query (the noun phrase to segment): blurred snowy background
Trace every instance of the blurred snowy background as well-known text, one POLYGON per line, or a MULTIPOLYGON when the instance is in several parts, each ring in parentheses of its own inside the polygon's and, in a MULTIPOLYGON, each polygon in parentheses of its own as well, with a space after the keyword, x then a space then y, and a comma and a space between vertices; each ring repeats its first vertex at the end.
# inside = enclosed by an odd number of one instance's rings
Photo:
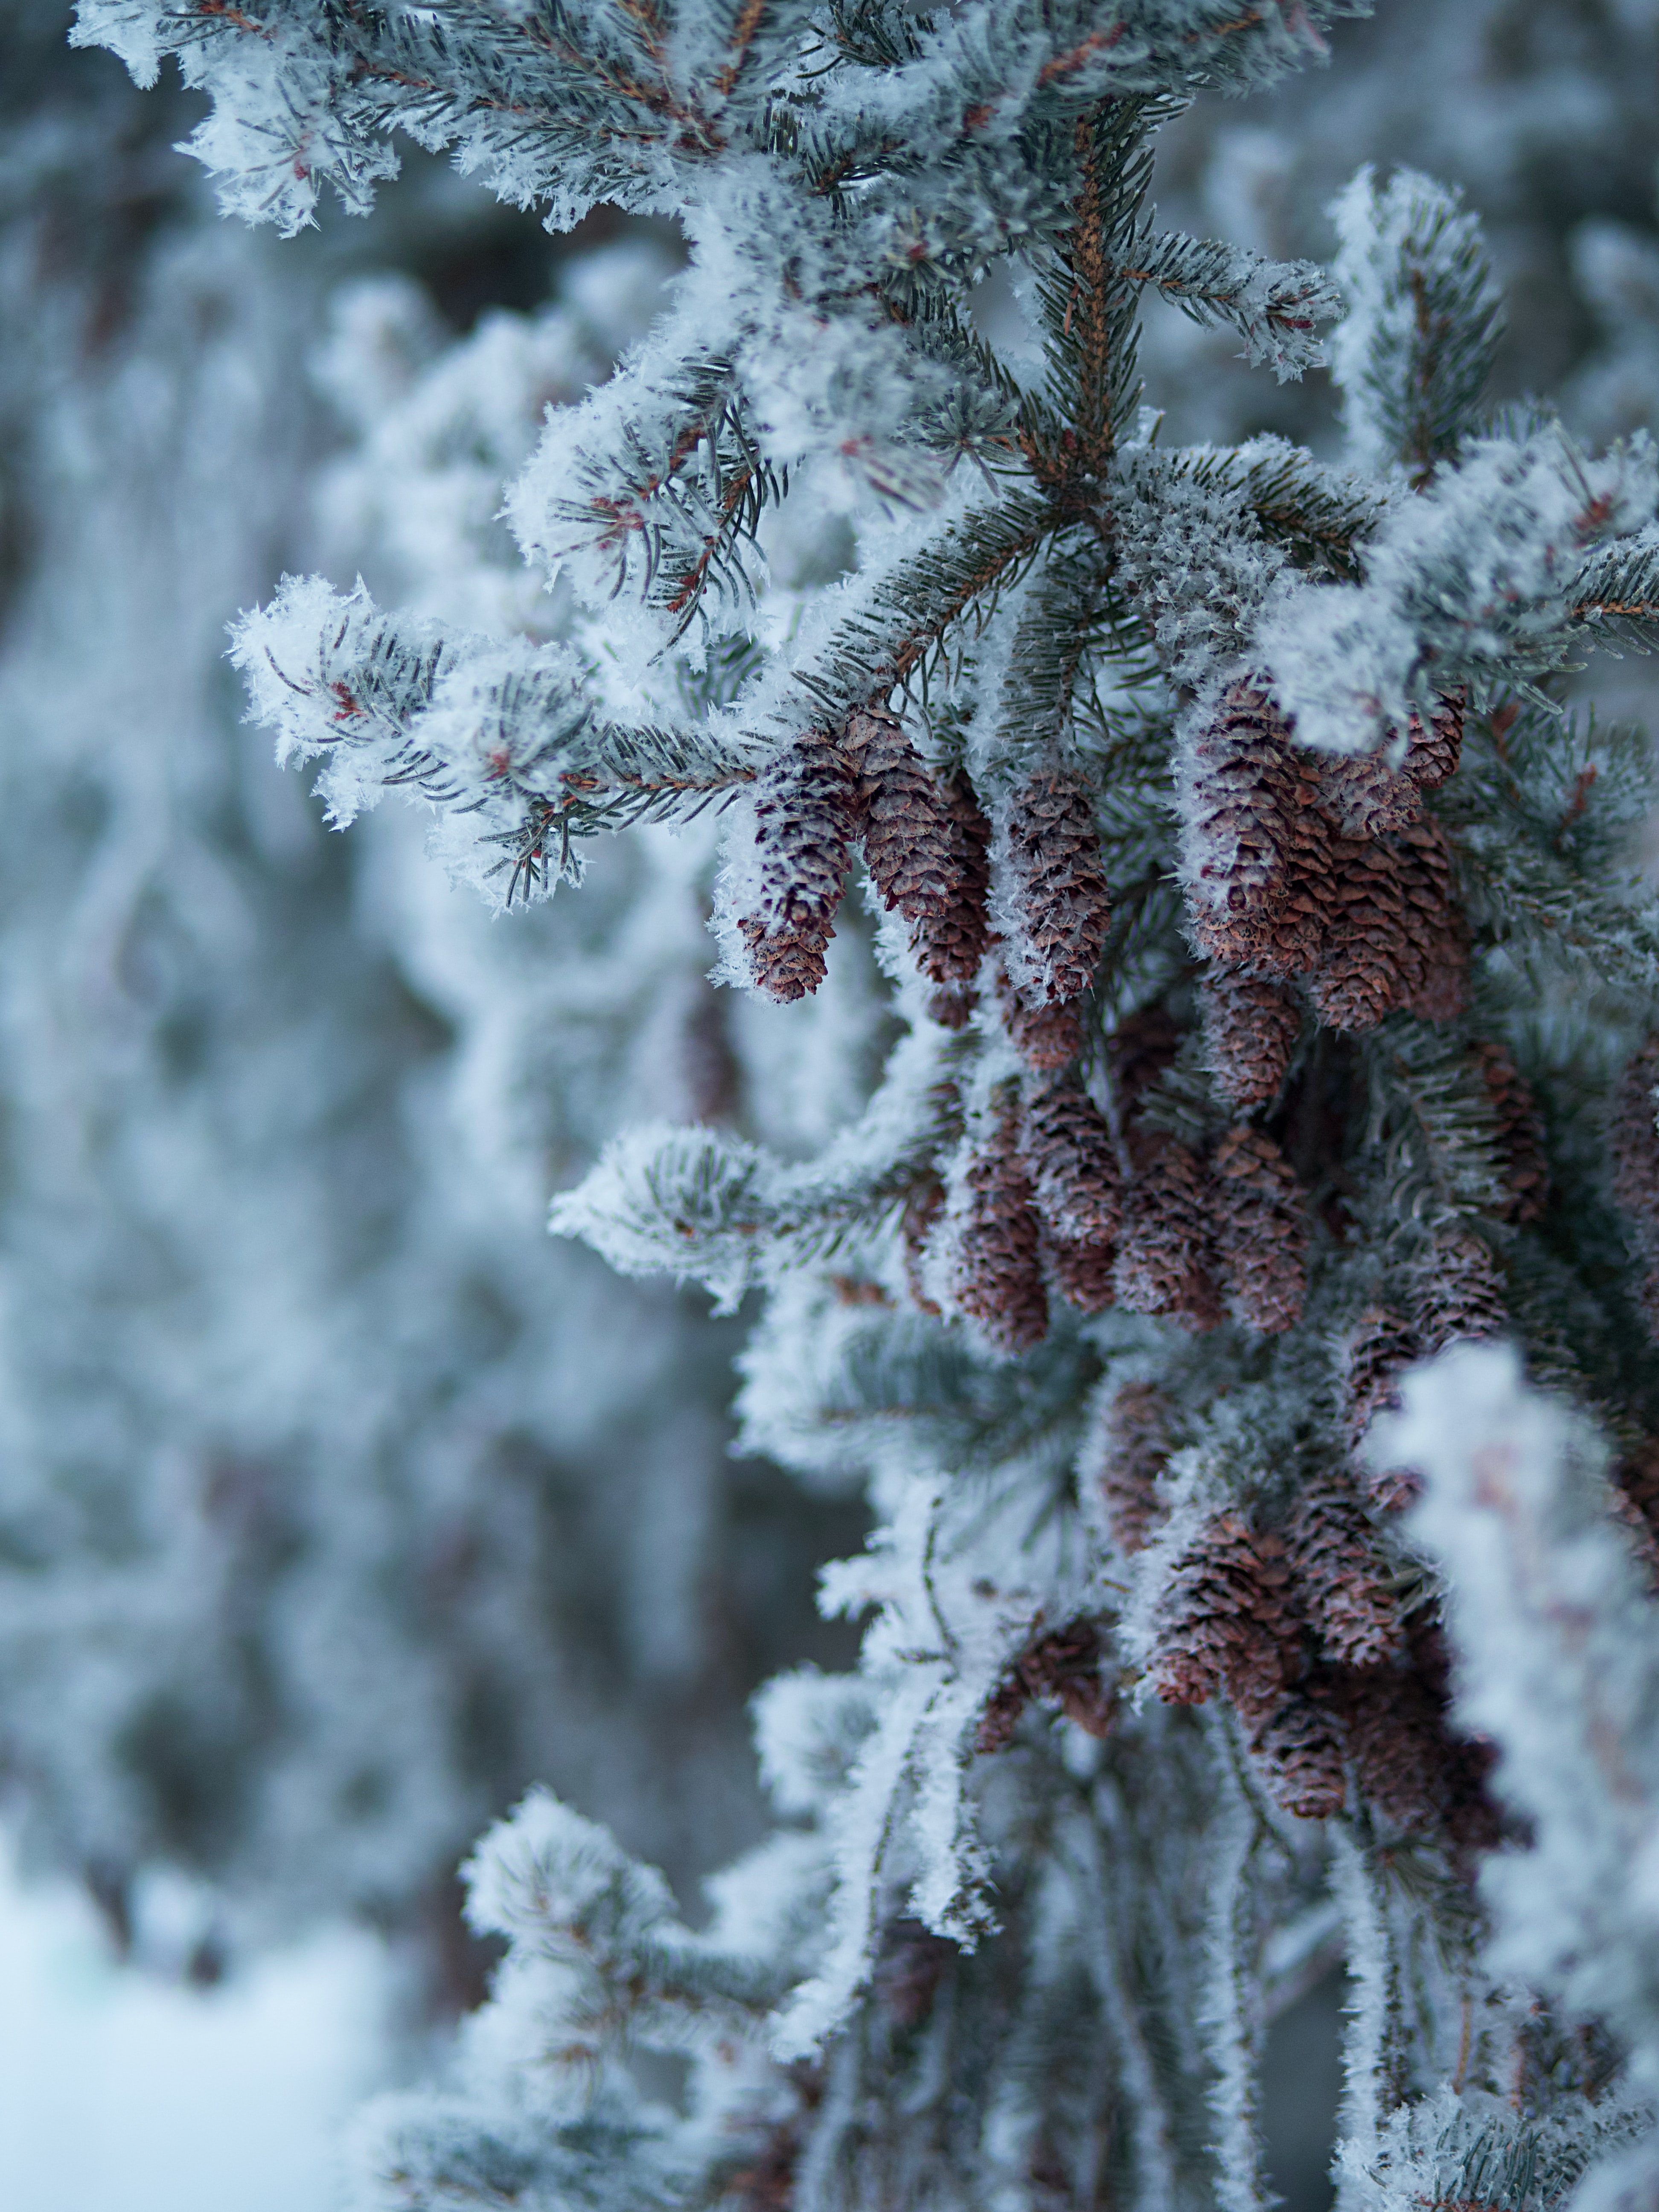
MULTIPOLYGON (((564 611, 524 573, 496 510, 549 406, 580 394, 652 316, 677 261, 673 235, 597 219, 562 241, 421 159, 366 224, 338 216, 291 246, 222 222, 176 142, 198 112, 176 88, 138 94, 106 54, 70 52, 56 0, 0 0, 0 2202, 25 2212, 325 2211, 336 2124, 367 2090, 424 2067, 489 1971, 459 1922, 455 1869, 478 1831, 538 1778, 607 1823, 686 1893, 758 1829, 744 1705, 778 1666, 848 1651, 812 1609, 815 1565, 860 1541, 857 1499, 809 1493, 726 1450, 732 1327, 544 1237, 544 1202, 627 1118, 716 1119, 804 1149, 857 1108, 884 1042, 871 963, 849 957, 817 1001, 769 1016, 707 984, 708 843, 641 833, 602 854, 583 895, 497 924, 432 869, 404 809, 337 839, 240 720, 223 625, 297 568, 493 629, 557 634, 564 611)), ((1546 392, 1597 441, 1659 417, 1659 6, 1644 0, 1380 0, 1376 20, 1338 31, 1334 69, 1247 107, 1206 102, 1169 133, 1157 193, 1171 219, 1285 256, 1329 252, 1323 205, 1359 160, 1406 161, 1462 183, 1485 218, 1512 307, 1498 396, 1546 392)), ((1176 437, 1328 434, 1323 385, 1276 386, 1173 313, 1155 322, 1144 368, 1176 437)), ((1325 2201, 1329 1985, 1280 2023, 1267 2104, 1280 2185, 1299 2212, 1325 2201)), ((850 556, 837 523, 772 548, 798 581, 850 556)), ((993 335, 1011 311, 994 283, 981 301, 993 335)))

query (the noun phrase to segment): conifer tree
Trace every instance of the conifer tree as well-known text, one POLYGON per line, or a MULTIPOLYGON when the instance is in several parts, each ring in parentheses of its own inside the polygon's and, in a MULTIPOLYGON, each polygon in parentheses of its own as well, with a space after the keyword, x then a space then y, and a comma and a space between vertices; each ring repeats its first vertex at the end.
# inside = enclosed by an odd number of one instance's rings
POLYGON ((1322 55, 1335 0, 977 0, 932 15, 877 0, 269 7, 85 0, 82 25, 148 75, 170 50, 216 102, 196 143, 239 210, 296 228, 325 182, 366 205, 402 128, 566 227, 601 200, 682 221, 691 255, 671 308, 611 382, 550 425, 509 501, 525 553, 564 576, 581 611, 567 640, 501 640, 294 579, 236 639, 255 706, 345 823, 395 785, 428 802, 447 865, 504 908, 580 883, 588 841, 630 824, 720 821, 720 973, 729 985, 797 1007, 832 975, 849 896, 872 908, 895 1029, 868 1110, 807 1158, 704 1127, 629 1130, 552 1217, 619 1266, 765 1302, 743 1362, 748 1439, 809 1476, 866 1468, 882 1525, 864 1556, 826 1571, 825 1606, 870 1619, 856 1674, 783 1676, 759 1705, 761 1763, 785 1825, 714 1887, 712 1923, 689 1928, 660 1879, 545 1795, 490 1834, 473 1867, 473 1918, 510 1948, 456 2092, 384 2107, 362 2142, 365 2204, 1251 2206, 1264 2201, 1253 2104, 1260 2033, 1278 1993, 1339 1930, 1352 1984, 1340 2172, 1344 2204, 1504 2208, 1637 2201, 1655 2191, 1650 1508, 1659 1167, 1653 1073, 1659 919, 1633 852, 1655 796, 1646 739, 1564 709, 1561 678, 1596 646, 1646 647, 1659 624, 1659 465, 1644 435, 1591 454, 1544 410, 1481 412, 1502 308, 1474 217, 1424 176, 1362 171, 1337 202, 1334 271, 1162 230, 1147 198, 1155 135, 1199 92, 1249 92, 1322 55), (1340 463, 1268 437, 1224 448, 1164 444, 1136 372, 1146 296, 1234 332, 1250 362, 1294 379, 1331 355, 1345 411, 1340 463), (780 611, 765 558, 800 503, 866 502, 856 568, 780 611), (1040 375, 980 335, 972 295, 1000 268, 1027 307, 1040 375), (640 2050, 691 2061, 678 2108, 646 2094, 640 2050))

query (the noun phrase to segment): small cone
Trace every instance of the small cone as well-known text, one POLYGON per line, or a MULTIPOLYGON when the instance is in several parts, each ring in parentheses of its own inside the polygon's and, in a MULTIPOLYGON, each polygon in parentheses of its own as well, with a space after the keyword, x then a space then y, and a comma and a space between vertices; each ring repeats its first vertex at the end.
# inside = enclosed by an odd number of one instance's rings
POLYGON ((1172 1407, 1165 1395, 1150 1382, 1132 1382, 1121 1387, 1111 1401, 1098 1441, 1092 1479, 1103 1502, 1115 1540, 1130 1556, 1142 1549, 1166 1511, 1156 1486, 1170 1456, 1172 1407))
MULTIPOLYGON (((1378 1414, 1401 1409, 1398 1379, 1402 1370, 1424 1356, 1424 1346, 1412 1324, 1393 1308, 1376 1304, 1361 1315, 1345 1346, 1345 1392, 1350 1437, 1357 1448, 1378 1414)), ((1421 1489, 1419 1477, 1411 1469, 1376 1468, 1367 1459, 1358 1462, 1358 1476, 1366 1496, 1382 1510, 1398 1510, 1413 1502, 1421 1489)))
POLYGON ((1038 1213, 1054 1236, 1075 1243, 1110 1244, 1117 1237, 1122 1208, 1122 1176, 1109 1125, 1079 1083, 1062 1079, 1033 1086, 1027 1097, 1021 1135, 1022 1152, 1031 1176, 1038 1213))
POLYGON ((1041 1266, 1039 1227, 1030 1178, 1019 1152, 1018 1107, 1009 1104, 971 1161, 967 1174, 968 1205, 958 1231, 954 1285, 955 1299, 961 1310, 979 1322, 994 1343, 1012 1353, 1030 1349, 1046 1336, 1048 1319, 1047 1294, 1041 1266))
POLYGON ((1132 1146, 1133 1171, 1127 1192, 1115 1279, 1118 1304, 1132 1313, 1169 1316, 1199 1331, 1216 1326, 1222 1316, 1215 1278, 1215 1251, 1209 1229, 1210 1193, 1200 1159, 1187 1146, 1164 1132, 1142 1132, 1136 1134, 1132 1146))
POLYGON ((1363 1669, 1384 1664, 1393 1655, 1400 1640, 1401 1626, 1397 1607, 1370 1526, 1357 1498, 1345 1486, 1328 1477, 1309 1489, 1299 1500, 1286 1531, 1286 1544, 1297 1597, 1328 1658, 1340 1665, 1363 1669))
POLYGON ((1165 1006, 1156 1003, 1126 1018, 1106 1042, 1120 1112, 1126 1120, 1133 1117, 1146 1093, 1177 1056, 1182 1034, 1165 1006))
POLYGON ((1084 1313, 1095 1314, 1107 1310, 1115 1304, 1115 1253, 1113 1245, 1097 1243, 1073 1243, 1046 1233, 1042 1244, 1047 1277, 1067 1304, 1084 1313))
POLYGON ((1147 1679, 1165 1703, 1202 1704, 1224 1687, 1241 1709, 1261 1714, 1275 1707, 1290 1677, 1299 1671, 1298 1626, 1291 1607, 1289 1565, 1279 1538, 1255 1530, 1237 1510, 1218 1514, 1173 1565, 1159 1606, 1147 1679))
POLYGON ((1367 838, 1399 832, 1419 817, 1421 811, 1419 785, 1402 769, 1395 771, 1376 755, 1328 757, 1322 764, 1319 780, 1319 806, 1334 828, 1349 838, 1367 838))
POLYGON ((1543 1147, 1543 1122, 1534 1098, 1504 1045, 1493 1041, 1477 1041, 1472 1048, 1490 1097, 1498 1125, 1499 1146, 1510 1200, 1504 1217, 1513 1223, 1524 1224, 1540 1219, 1546 1210, 1549 1190, 1549 1174, 1543 1147))
POLYGON ((901 1227, 907 1288, 914 1304, 926 1314, 938 1318, 942 1310, 924 1287, 924 1267, 931 1237, 945 1207, 946 1194, 942 1179, 930 1170, 913 1188, 904 1203, 901 1227))
POLYGON ((1097 1626, 1086 1618, 1079 1618, 1060 1629, 1033 1641, 1021 1655, 987 1706, 975 1738, 975 1749, 986 1753, 1003 1748, 1012 1739, 1019 1717, 1027 1705, 1037 1698, 1057 1705, 1065 1716, 1097 1739, 1109 1735, 1116 1711, 1116 1692, 1101 1674, 1104 1650, 1097 1626))
POLYGON ((1401 854, 1401 879, 1407 902, 1407 933, 1414 954, 1422 964, 1422 977, 1402 1000, 1408 1011, 1431 1022, 1455 1019, 1468 1004, 1469 933, 1456 896, 1451 848, 1439 823, 1426 817, 1404 831, 1396 842, 1401 854))
POLYGON ((1659 1343, 1659 1130, 1655 1130, 1659 1105, 1655 1086, 1659 1084, 1659 1037, 1654 1037, 1632 1058, 1614 1092, 1611 1137, 1613 1197, 1629 1218, 1632 1247, 1645 1263, 1646 1272, 1638 1296, 1638 1304, 1650 1334, 1659 1343))
POLYGON ((1280 1334, 1299 1321, 1306 1296, 1307 1219, 1294 1175, 1278 1147, 1264 1132, 1240 1125, 1222 1138, 1210 1166, 1215 1192, 1214 1232, 1219 1277, 1228 1313, 1236 1320, 1265 1334, 1280 1334))
POLYGON ((1435 788, 1450 779, 1459 765, 1466 708, 1465 695, 1461 690, 1442 696, 1433 711, 1426 730, 1414 708, 1408 719, 1408 741, 1403 769, 1421 791, 1435 788))
POLYGON ((1425 1286, 1418 1313, 1418 1324, 1426 1352, 1431 1355, 1458 1340, 1477 1340, 1504 1333, 1510 1326, 1502 1267, 1492 1248, 1471 1230, 1457 1230, 1439 1235, 1425 1269, 1425 1286))
POLYGON ((1359 1790, 1369 1804, 1386 1819, 1408 1830, 1420 1831, 1436 1826, 1443 1817, 1447 1798, 1448 1747, 1440 1710, 1413 1669, 1376 1667, 1344 1679, 1343 1715, 1346 1738, 1359 1790))
POLYGON ((842 730, 842 745, 858 774, 855 805, 866 866, 888 911, 896 908, 908 921, 942 918, 950 912, 957 890, 957 827, 950 799, 916 755, 896 718, 884 708, 866 707, 850 713, 842 730))
POLYGON ((1460 1012, 1467 996, 1468 936, 1455 899, 1449 848, 1437 824, 1425 817, 1394 837, 1370 840, 1336 837, 1332 843, 1333 884, 1322 956, 1310 988, 1316 1011, 1326 1026, 1353 1033, 1373 1028, 1388 1014, 1403 1006, 1427 1019, 1449 1019, 1460 1012))
POLYGON ((755 983, 771 998, 787 1003, 814 992, 826 972, 824 955, 851 857, 856 786, 852 765, 839 748, 818 735, 795 743, 769 767, 759 783, 754 808, 759 898, 738 921, 755 983))
POLYGON ((1208 1065, 1224 1097, 1237 1108, 1264 1103, 1275 1097, 1284 1081, 1301 1028, 1301 1009, 1280 982, 1249 979, 1237 970, 1212 967, 1200 981, 1199 995, 1208 1065))
POLYGON ((1195 739, 1182 781, 1189 929, 1199 951, 1230 967, 1266 963, 1267 973, 1286 974, 1310 964, 1317 949, 1317 921, 1296 894, 1297 863, 1317 846, 1317 834, 1306 820, 1316 786, 1291 744, 1284 721, 1266 695, 1243 684, 1229 692, 1216 721, 1195 739))
POLYGON ((1033 1005, 1008 979, 1006 970, 999 969, 997 975, 998 1001, 1007 1035, 1027 1066, 1039 1073, 1052 1073, 1073 1064, 1083 1052, 1085 1036, 1080 1014, 1074 1004, 1033 1005))
POLYGON ((1244 1716, 1249 1749, 1270 1795, 1283 1809, 1304 1819, 1328 1819, 1341 1812, 1346 1795, 1346 1765, 1343 1735, 1335 1717, 1301 1690, 1291 1688, 1253 1721, 1244 1716))
POLYGON ((974 985, 989 940, 988 911, 990 828, 965 774, 959 773, 941 787, 949 820, 949 897, 938 911, 923 914, 911 922, 911 944, 921 970, 935 988, 928 1006, 931 1017, 953 1030, 964 1025, 974 1006, 974 985))
POLYGON ((1057 770, 1034 779, 1016 795, 1009 808, 1006 828, 1006 861, 1024 957, 1033 970, 1033 981, 1024 988, 1030 1001, 1048 1005, 1077 998, 1091 988, 1109 923, 1110 904, 1091 793, 1081 777, 1057 770))

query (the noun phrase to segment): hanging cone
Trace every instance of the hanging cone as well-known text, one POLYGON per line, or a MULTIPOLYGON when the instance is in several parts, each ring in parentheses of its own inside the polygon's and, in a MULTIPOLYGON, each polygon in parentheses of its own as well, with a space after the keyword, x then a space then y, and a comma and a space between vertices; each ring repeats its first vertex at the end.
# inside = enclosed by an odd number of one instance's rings
POLYGON ((1012 984, 1005 969, 998 968, 996 981, 999 1005, 1006 1034, 1027 1066, 1037 1073, 1051 1073, 1072 1065, 1082 1054, 1085 1040, 1082 1020, 1076 1006, 1069 1003, 1035 1006, 1012 984))
POLYGON ((1650 1334, 1659 1343, 1659 1132, 1655 1127, 1659 1112, 1659 1037, 1653 1037, 1631 1060, 1614 1091, 1610 1138, 1613 1197, 1629 1219, 1632 1245, 1647 1266, 1638 1302, 1650 1334))
POLYGON ((1299 1671, 1298 1625, 1291 1607, 1290 1571, 1281 1540, 1271 1534, 1255 1531, 1237 1510, 1218 1514, 1173 1565, 1159 1604, 1147 1674, 1152 1686, 1164 1702, 1191 1705, 1206 1702, 1220 1689, 1252 1713, 1270 1711, 1279 1702, 1288 1678, 1299 1671))
POLYGON ((1448 1796, 1448 1743, 1440 1710, 1414 1669, 1390 1667, 1348 1674, 1342 1683, 1344 1729, 1360 1793, 1375 1811, 1401 1827, 1419 1831, 1437 1826, 1443 1817, 1448 1796))
POLYGON ((1092 796, 1085 781, 1068 772, 1058 771, 1035 777, 1012 800, 1007 813, 1006 852, 1013 922, 1018 933, 1018 970, 1023 992, 1030 1003, 1050 1005, 1078 998, 1090 988, 1110 920, 1109 891, 1103 864, 1092 796))
POLYGON ((1283 1809, 1304 1819, 1328 1819, 1341 1812, 1346 1795, 1346 1765, 1342 1732, 1334 1716, 1303 1691, 1291 1688, 1253 1719, 1241 1713, 1251 1756, 1270 1795, 1283 1809))
POLYGON ((1211 967, 1200 981, 1199 997, 1208 1065, 1223 1095, 1237 1108, 1272 1101, 1283 1083, 1301 1027, 1301 1008, 1281 984, 1267 980, 1251 980, 1236 970, 1211 967))
POLYGON ((1127 1120, 1133 1117, 1146 1093, 1177 1056, 1182 1034, 1165 1006, 1157 1003, 1126 1017, 1106 1042, 1120 1114, 1127 1120))
MULTIPOLYGON (((1350 1437, 1357 1448, 1378 1414, 1400 1410, 1399 1377, 1402 1370, 1424 1356, 1424 1347, 1413 1325, 1393 1308, 1376 1304, 1362 1313, 1345 1346, 1345 1393, 1350 1437)), ((1376 1468, 1364 1459, 1358 1462, 1358 1478, 1367 1498, 1383 1510, 1399 1510, 1420 1493, 1420 1479, 1411 1469, 1376 1468)))
POLYGON ((1057 1705, 1064 1716, 1097 1739, 1109 1735, 1116 1711, 1115 1690, 1101 1675, 1104 1649, 1096 1623, 1081 1617, 1060 1629, 1033 1641, 1021 1655, 988 1702, 975 1737, 975 1748, 983 1753, 1001 1749, 1012 1740, 1020 1716, 1029 1703, 1040 1699, 1057 1705))
POLYGON ((1419 785, 1405 769, 1395 770, 1376 754, 1328 757, 1321 763, 1318 805, 1335 829, 1349 838, 1368 838, 1401 831, 1420 817, 1421 801, 1419 785))
POLYGON ((1097 1243, 1076 1243, 1046 1234, 1042 1241, 1042 1254, 1047 1278, 1068 1304, 1088 1315, 1103 1312, 1115 1304, 1115 1254, 1113 1246, 1097 1243))
POLYGON ((1115 1278, 1117 1302, 1129 1312, 1169 1316, 1199 1331, 1217 1325, 1222 1316, 1214 1276, 1215 1254, 1209 1230, 1210 1194, 1199 1158, 1187 1146, 1164 1132, 1139 1132, 1132 1141, 1133 1172, 1127 1192, 1115 1278))
POLYGON ((1280 1334, 1299 1320, 1306 1295, 1307 1219, 1294 1175, 1276 1145, 1263 1131, 1239 1125, 1222 1138, 1210 1165, 1215 1194, 1214 1233, 1218 1273, 1228 1313, 1236 1320, 1265 1334, 1280 1334))
POLYGON ((896 718, 884 708, 855 708, 844 725, 841 744, 854 765, 858 777, 855 804, 866 866, 888 911, 896 908, 908 921, 943 919, 952 908, 958 889, 957 830, 951 799, 916 755, 896 718))
POLYGON ((1472 1048, 1492 1104, 1510 1200, 1504 1218, 1518 1224, 1535 1221, 1543 1216, 1548 1199, 1549 1175, 1543 1148, 1543 1122, 1532 1095, 1504 1045, 1494 1041, 1478 1040, 1472 1048))
POLYGON ((1018 1108, 1010 1103, 972 1159, 967 1173, 968 1204, 957 1236, 953 1295, 961 1310, 979 1322, 994 1343, 1009 1352, 1024 1351, 1042 1341, 1048 1330, 1048 1304, 1040 1258, 1039 1222, 1033 1206, 1031 1184, 1019 1151, 1018 1108))
POLYGON ((1330 848, 1334 877, 1324 951, 1310 988, 1316 1011, 1326 1026, 1354 1033, 1373 1028, 1389 1013, 1404 1006, 1428 1019, 1449 1019, 1461 1010, 1467 996, 1468 936, 1455 899, 1449 852, 1438 825, 1425 817, 1395 837, 1376 840, 1334 839, 1330 848))
POLYGON ((1027 1097, 1021 1136, 1022 1152, 1032 1179, 1037 1211, 1047 1228, 1057 1237, 1073 1243, 1110 1244, 1117 1236, 1121 1217, 1122 1178, 1110 1127, 1079 1082, 1062 1080, 1033 1086, 1027 1097))
POLYGON ((1427 817, 1407 829, 1396 842, 1401 855, 1400 878, 1407 905, 1407 934, 1423 969, 1421 981, 1415 981, 1402 1002, 1408 1011, 1431 1022, 1454 1019, 1466 1009, 1468 994, 1469 940, 1468 928, 1456 895, 1451 850, 1441 825, 1427 817))
POLYGON ((934 987, 928 1010, 932 1018, 953 1029, 963 1027, 974 1006, 975 978, 989 941, 988 910, 990 824, 983 815, 965 772, 960 772, 941 787, 949 819, 949 897, 939 911, 922 915, 911 923, 911 945, 921 970, 934 987))
POLYGON ((1285 1535, 1297 1601, 1328 1660, 1358 1669, 1383 1664, 1393 1656, 1401 1638, 1398 1608, 1370 1525, 1356 1496, 1343 1484, 1329 1477, 1311 1486, 1299 1499, 1285 1535))
POLYGON ((1426 1353, 1435 1354, 1454 1341, 1488 1338, 1505 1332, 1510 1327, 1501 1266, 1492 1249, 1471 1230, 1461 1229, 1440 1233, 1424 1269, 1424 1287, 1418 1310, 1418 1324, 1426 1353))
MULTIPOLYGON (((1157 1491, 1157 1480, 1169 1461, 1172 1407, 1167 1397, 1151 1382, 1132 1382, 1121 1387, 1111 1400, 1095 1447, 1091 1479, 1103 1500, 1115 1540, 1121 1550, 1131 1556, 1143 1548, 1166 1511, 1157 1491)), ((1089 1480, 1091 1462, 1085 1461, 1083 1478, 1089 1480)))
POLYGON ((856 786, 852 765, 839 748, 818 735, 795 743, 769 765, 756 786, 754 879, 738 922, 755 985, 777 1001, 789 1002, 814 992, 826 973, 825 952, 851 857, 856 786))
POLYGON ((1199 951, 1223 963, 1279 976, 1310 968, 1319 951, 1325 824, 1316 811, 1318 765, 1291 745, 1284 722, 1265 694, 1240 685, 1228 694, 1217 720, 1195 739, 1182 779, 1189 932, 1199 951))
POLYGON ((1402 770, 1422 791, 1435 788, 1450 779, 1459 765, 1466 710, 1465 695, 1460 690, 1442 696, 1433 710, 1426 730, 1415 709, 1409 715, 1407 747, 1402 770))

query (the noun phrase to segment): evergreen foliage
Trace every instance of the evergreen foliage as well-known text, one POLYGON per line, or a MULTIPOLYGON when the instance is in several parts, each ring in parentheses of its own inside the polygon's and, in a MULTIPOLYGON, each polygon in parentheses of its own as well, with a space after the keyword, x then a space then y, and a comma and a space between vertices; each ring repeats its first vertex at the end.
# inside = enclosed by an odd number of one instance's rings
POLYGON ((179 8, 85 0, 82 25, 146 74, 171 50, 216 101, 196 142, 235 208, 296 226, 326 179, 354 206, 390 171, 394 125, 567 226, 601 199, 683 221, 691 255, 670 308, 612 382, 554 422, 510 501, 520 539, 574 594, 570 638, 503 642, 295 580, 237 633, 255 703, 345 819, 395 785, 428 802, 450 865, 503 905, 580 878, 583 842, 629 823, 723 823, 722 975, 792 1001, 834 978, 833 921, 860 846, 895 1028, 866 1109, 809 1159, 713 1128, 630 1131, 552 1213, 620 1267, 768 1300, 743 1364, 747 1437, 813 1480, 863 1468, 880 1523, 864 1555, 825 1571, 825 1609, 870 1619, 856 1674, 784 1676, 759 1705, 762 1765, 785 1825, 714 1885, 711 1925, 684 1925, 661 1883, 573 1813, 538 1796, 485 1839, 472 1874, 474 1919, 512 1947, 453 2096, 383 2109, 360 2149, 365 2205, 776 2204, 1261 2205, 1254 2083, 1275 1981, 1340 1928, 1352 1984, 1340 2182, 1345 2207, 1601 2205, 1659 2187, 1647 1950, 1650 1611, 1641 1552, 1658 1398, 1647 1297, 1659 1163, 1649 1061, 1659 916, 1632 848, 1655 796, 1644 742, 1563 708, 1559 676, 1606 635, 1645 648, 1659 608, 1659 464, 1643 434, 1594 455, 1546 413, 1481 414, 1498 313, 1477 228, 1450 193, 1409 172, 1343 194, 1338 280, 1158 232, 1147 203, 1154 137, 1198 91, 1249 92, 1323 52, 1322 0, 1078 0, 1078 5, 685 5, 179 8), (1265 438, 1231 450, 1165 447, 1140 399, 1137 333, 1150 294, 1238 332, 1249 359, 1300 374, 1340 295, 1341 463, 1265 438), (857 568, 771 595, 769 536, 812 497, 864 506, 857 568), (975 331, 974 292, 1000 266, 1027 306, 1037 374, 975 331), (929 840, 909 902, 893 892, 895 823, 929 840), (690 2061, 678 2104, 651 2098, 648 2052, 690 2061), (943 1008, 931 924, 951 917, 957 989, 943 1008))

